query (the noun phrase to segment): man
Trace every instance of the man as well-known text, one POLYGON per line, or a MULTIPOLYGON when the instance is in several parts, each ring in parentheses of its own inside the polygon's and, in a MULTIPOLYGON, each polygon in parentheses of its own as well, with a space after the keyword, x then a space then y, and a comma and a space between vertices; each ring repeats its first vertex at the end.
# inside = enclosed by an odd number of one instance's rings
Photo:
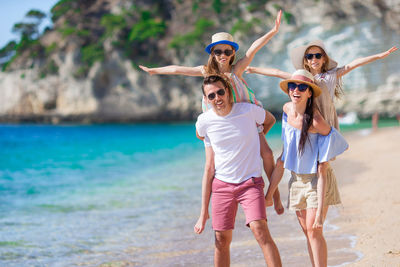
POLYGON ((208 210, 209 203, 212 191, 212 225, 215 232, 215 247, 214 262, 215 266, 230 266, 230 247, 238 203, 240 203, 246 215, 246 224, 252 231, 263 252, 265 260, 268 266, 281 266, 280 254, 269 232, 266 219, 266 212, 264 198, 264 182, 261 176, 262 172, 259 138, 256 124, 264 124, 265 131, 269 130, 275 122, 273 115, 254 104, 242 103, 233 103, 230 89, 223 77, 215 75, 204 78, 202 89, 204 95, 213 108, 199 116, 196 125, 196 132, 199 138, 205 139, 206 149, 206 163, 203 177, 202 190, 202 205, 200 217, 194 228, 195 232, 199 234, 203 231, 206 221, 209 217, 208 210))

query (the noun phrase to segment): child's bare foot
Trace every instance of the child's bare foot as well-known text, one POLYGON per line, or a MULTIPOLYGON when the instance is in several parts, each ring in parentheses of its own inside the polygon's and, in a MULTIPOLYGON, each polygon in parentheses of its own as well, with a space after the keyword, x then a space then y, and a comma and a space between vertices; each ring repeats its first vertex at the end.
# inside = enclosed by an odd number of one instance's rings
POLYGON ((284 213, 284 208, 280 199, 276 200, 278 199, 274 199, 274 208, 277 214, 280 215, 284 213))

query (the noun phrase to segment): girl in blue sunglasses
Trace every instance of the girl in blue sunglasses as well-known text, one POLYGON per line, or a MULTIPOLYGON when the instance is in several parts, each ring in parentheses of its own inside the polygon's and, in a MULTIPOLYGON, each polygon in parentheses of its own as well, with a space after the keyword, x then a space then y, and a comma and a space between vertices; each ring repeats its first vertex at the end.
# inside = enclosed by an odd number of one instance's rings
MULTIPOLYGON (((237 43, 233 41, 233 37, 229 33, 221 32, 213 34, 211 43, 204 49, 209 55, 207 64, 194 67, 172 65, 155 68, 150 68, 143 66, 138 66, 151 75, 173 75, 196 76, 204 77, 215 74, 224 76, 229 82, 234 102, 246 102, 258 105, 262 107, 262 103, 256 99, 253 92, 248 86, 242 76, 246 68, 251 62, 258 51, 278 32, 281 21, 282 11, 279 12, 275 21, 275 26, 266 34, 254 41, 243 57, 239 59, 234 63, 236 54, 239 47, 237 43)), ((275 165, 272 151, 269 146, 265 138, 268 129, 259 129, 259 134, 261 150, 261 156, 263 160, 263 165, 265 172, 270 180, 275 165)), ((282 214, 284 210, 278 190, 274 197, 274 204, 277 214, 282 214)), ((275 119, 272 114, 268 112, 271 123, 271 127, 275 123, 275 119)), ((209 108, 206 103, 203 97, 203 112, 209 108)))

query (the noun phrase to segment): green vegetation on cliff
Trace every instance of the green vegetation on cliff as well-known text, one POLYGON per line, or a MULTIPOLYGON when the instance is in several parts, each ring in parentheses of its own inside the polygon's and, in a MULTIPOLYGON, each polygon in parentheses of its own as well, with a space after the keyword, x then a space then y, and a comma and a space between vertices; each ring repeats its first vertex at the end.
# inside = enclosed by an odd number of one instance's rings
POLYGON ((38 68, 42 78, 49 74, 53 75, 58 73, 58 67, 52 56, 61 52, 70 51, 71 47, 75 47, 78 61, 74 75, 77 78, 84 78, 95 62, 102 62, 106 60, 110 51, 105 49, 104 42, 112 43, 112 49, 119 51, 135 65, 142 64, 152 65, 167 64, 171 62, 170 56, 181 58, 195 51, 201 51, 205 43, 209 42, 210 33, 222 30, 233 32, 250 33, 254 30, 254 26, 262 26, 263 20, 254 15, 249 21, 242 18, 242 12, 260 13, 263 17, 271 15, 264 8, 268 0, 243 2, 236 0, 225 1, 215 0, 203 2, 198 0, 186 1, 177 0, 173 1, 133 1, 130 6, 126 4, 120 6, 117 12, 111 14, 111 8, 106 0, 89 0, 85 1, 71 0, 61 0, 52 7, 50 17, 53 22, 53 26, 40 35, 38 31, 39 25, 46 14, 38 10, 31 10, 25 16, 28 22, 19 22, 15 24, 13 30, 21 35, 19 41, 12 41, 0 50, 0 63, 4 71, 27 68, 38 68), (54 40, 50 45, 44 43, 45 35, 52 35, 54 40))

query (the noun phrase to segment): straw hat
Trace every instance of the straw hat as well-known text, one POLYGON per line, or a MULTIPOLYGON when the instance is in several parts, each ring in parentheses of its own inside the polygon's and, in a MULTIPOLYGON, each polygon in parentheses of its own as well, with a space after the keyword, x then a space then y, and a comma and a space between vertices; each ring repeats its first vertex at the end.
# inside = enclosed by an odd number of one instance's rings
POLYGON ((210 44, 205 48, 205 51, 209 54, 211 54, 211 48, 216 45, 219 44, 227 44, 233 46, 236 52, 239 48, 239 46, 235 41, 234 43, 232 35, 226 32, 220 32, 213 35, 212 36, 212 40, 210 44))
POLYGON ((292 74, 291 78, 280 82, 280 87, 287 95, 288 93, 288 84, 289 82, 302 83, 309 85, 312 89, 314 94, 313 95, 314 97, 318 97, 321 93, 322 91, 320 87, 315 84, 313 75, 311 73, 304 69, 300 69, 296 71, 292 74))
POLYGON ((315 40, 311 42, 310 43, 303 46, 297 47, 291 50, 290 55, 291 60, 293 64, 296 69, 303 69, 303 60, 307 49, 312 46, 317 46, 321 48, 329 59, 328 71, 329 70, 334 69, 338 65, 336 61, 329 57, 324 45, 322 41, 320 40, 315 40))

